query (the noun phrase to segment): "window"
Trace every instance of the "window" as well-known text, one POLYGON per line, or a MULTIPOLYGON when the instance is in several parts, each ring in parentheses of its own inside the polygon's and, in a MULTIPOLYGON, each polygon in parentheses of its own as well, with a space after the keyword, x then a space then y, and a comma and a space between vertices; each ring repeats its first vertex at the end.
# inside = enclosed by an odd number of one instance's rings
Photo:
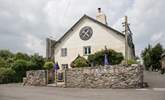
POLYGON ((62 69, 68 69, 68 64, 62 64, 62 69))
POLYGON ((61 51, 61 56, 63 57, 67 56, 67 48, 62 48, 61 51))
POLYGON ((88 55, 91 54, 91 47, 89 46, 85 46, 83 49, 84 55, 88 55))

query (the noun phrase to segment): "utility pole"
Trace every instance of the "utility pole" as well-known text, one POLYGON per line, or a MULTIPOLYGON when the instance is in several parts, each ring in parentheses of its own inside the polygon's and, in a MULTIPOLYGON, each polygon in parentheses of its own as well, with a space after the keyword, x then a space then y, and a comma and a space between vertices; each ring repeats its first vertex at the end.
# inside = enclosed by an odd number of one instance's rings
POLYGON ((125 38, 125 60, 126 66, 128 63, 128 33, 129 35, 128 30, 128 24, 129 26, 127 16, 125 16, 125 21, 122 23, 124 28, 125 38))

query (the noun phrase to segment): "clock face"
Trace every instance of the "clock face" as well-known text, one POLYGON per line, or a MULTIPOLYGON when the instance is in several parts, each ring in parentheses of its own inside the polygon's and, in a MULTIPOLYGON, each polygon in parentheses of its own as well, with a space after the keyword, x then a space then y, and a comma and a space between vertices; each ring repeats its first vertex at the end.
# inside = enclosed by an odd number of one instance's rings
POLYGON ((80 30, 80 31, 79 35, 82 40, 89 40, 91 37, 93 33, 93 31, 91 27, 87 26, 86 26, 84 27, 80 30))

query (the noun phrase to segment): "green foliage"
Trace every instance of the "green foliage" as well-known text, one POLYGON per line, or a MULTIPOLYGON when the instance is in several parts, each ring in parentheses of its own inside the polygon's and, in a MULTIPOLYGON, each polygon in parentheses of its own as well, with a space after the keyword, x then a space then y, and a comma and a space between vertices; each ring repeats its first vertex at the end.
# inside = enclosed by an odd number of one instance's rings
POLYGON ((150 46, 152 45, 148 45, 148 47, 147 47, 143 50, 141 54, 143 61, 143 62, 145 66, 146 70, 150 70, 149 69, 152 65, 152 70, 159 69, 161 68, 161 62, 160 64, 161 56, 162 52, 163 54, 163 48, 161 44, 159 43, 157 44, 153 47, 150 46))
POLYGON ((132 60, 128 60, 128 65, 135 64, 137 64, 137 61, 130 59, 132 60))
POLYGON ((54 64, 54 63, 50 61, 51 62, 45 62, 44 67, 44 69, 49 70, 51 70, 53 68, 54 64))
POLYGON ((88 62, 84 57, 79 56, 71 63, 71 67, 89 67, 89 63, 88 62))
POLYGON ((14 59, 17 60, 21 59, 24 60, 30 60, 30 57, 25 53, 24 53, 19 52, 15 54, 14 59))
POLYGON ((12 82, 14 82, 15 75, 15 71, 10 68, 0 68, 0 84, 12 82))
POLYGON ((26 71, 31 70, 38 70, 43 69, 43 66, 45 62, 45 59, 41 56, 39 54, 35 54, 31 56, 27 55, 29 54, 19 52, 15 54, 11 52, 8 50, 0 50, 0 68, 2 68, 1 74, 4 78, 2 79, 1 75, 0 77, 1 77, 0 81, 5 81, 0 83, 13 82, 18 82, 22 81, 22 78, 25 77, 26 73, 26 71), (9 71, 14 71, 15 74, 12 76, 9 74, 2 74, 9 71), (7 81, 11 79, 12 79, 12 81, 7 81), (6 79, 6 80, 4 79, 5 77, 6 79), (7 76, 4 76, 5 75, 7 76))
POLYGON ((31 56, 31 62, 33 62, 36 66, 35 65, 36 69, 43 69, 43 67, 45 63, 45 59, 41 56, 39 54, 35 53, 35 54, 31 56))
POLYGON ((17 81, 22 81, 22 78, 26 76, 26 72, 28 69, 28 62, 25 60, 16 60, 12 66, 12 68, 16 73, 16 77, 17 75, 16 80, 17 81))
MULTIPOLYGON (((124 58, 122 54, 123 53, 119 53, 113 50, 109 49, 110 50, 107 50, 108 61, 109 61, 111 65, 120 64, 121 62, 124 58)), ((101 51, 99 51, 95 53, 88 56, 88 60, 89 62, 94 64, 95 65, 104 65, 104 59, 105 51, 103 50, 101 51)))
POLYGON ((7 66, 7 65, 4 59, 0 57, 0 68, 4 67, 5 69, 7 66))
POLYGON ((8 50, 0 50, 0 57, 4 59, 5 60, 9 59, 7 58, 11 58, 15 55, 13 53, 8 50))

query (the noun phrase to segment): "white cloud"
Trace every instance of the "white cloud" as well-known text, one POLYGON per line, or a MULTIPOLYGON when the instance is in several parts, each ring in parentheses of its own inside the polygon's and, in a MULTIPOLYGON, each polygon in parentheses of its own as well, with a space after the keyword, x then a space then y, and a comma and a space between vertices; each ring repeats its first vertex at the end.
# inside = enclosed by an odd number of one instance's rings
POLYGON ((0 0, 0 44, 0 48, 8 48, 14 51, 19 51, 35 53, 33 52, 40 52, 43 56, 45 53, 45 38, 49 36, 50 34, 57 39, 61 37, 84 13, 90 16, 95 18, 96 10, 99 7, 101 7, 103 11, 107 16, 109 25, 114 27, 122 31, 122 24, 121 26, 122 18, 126 15, 128 15, 128 19, 131 24, 131 28, 133 33, 136 50, 137 53, 139 54, 142 49, 149 43, 161 42, 165 46, 165 39, 163 39, 164 33, 165 35, 165 30, 164 26, 165 26, 164 20, 165 16, 164 9, 165 11, 165 1, 163 0, 104 0, 13 0, 0 0), (9 43, 6 38, 5 40, 6 36, 10 41, 9 43))
MULTIPOLYGON (((45 56, 46 51, 45 53, 45 51, 46 49, 44 44, 43 41, 36 37, 31 34, 26 34, 26 40, 25 45, 30 51, 35 52, 42 54, 45 56)), ((32 54, 30 52, 28 53, 32 54)))

